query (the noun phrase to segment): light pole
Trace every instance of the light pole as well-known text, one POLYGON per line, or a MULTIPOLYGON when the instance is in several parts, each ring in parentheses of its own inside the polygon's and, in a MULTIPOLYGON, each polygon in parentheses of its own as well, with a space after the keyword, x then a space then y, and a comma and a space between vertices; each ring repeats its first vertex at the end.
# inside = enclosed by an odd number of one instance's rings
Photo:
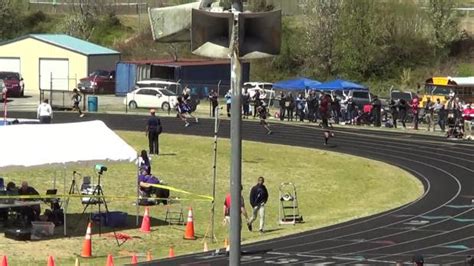
POLYGON ((231 42, 231 48, 232 50, 231 59, 231 129, 230 133, 231 141, 231 167, 230 190, 231 196, 230 219, 230 251, 229 264, 232 266, 236 266, 240 265, 241 246, 241 189, 242 185, 241 178, 242 147, 241 126, 241 85, 242 65, 239 56, 239 43, 238 45, 239 32, 238 13, 242 10, 235 10, 234 15, 234 19, 231 42))
POLYGON ((192 3, 178 6, 171 9, 167 8, 149 9, 153 38, 157 41, 166 42, 190 40, 192 52, 197 55, 214 58, 231 59, 231 163, 230 192, 231 196, 230 219, 230 253, 229 264, 235 266, 240 265, 241 245, 241 172, 242 162, 241 109, 241 94, 242 64, 240 60, 247 60, 270 57, 279 54, 281 41, 281 10, 260 13, 243 12, 242 0, 232 0, 232 12, 210 12, 213 0, 201 0, 201 3, 192 3), (190 29, 191 35, 189 39, 186 35, 190 29), (191 22, 188 15, 191 10, 191 22), (177 21, 176 17, 181 17, 177 21))

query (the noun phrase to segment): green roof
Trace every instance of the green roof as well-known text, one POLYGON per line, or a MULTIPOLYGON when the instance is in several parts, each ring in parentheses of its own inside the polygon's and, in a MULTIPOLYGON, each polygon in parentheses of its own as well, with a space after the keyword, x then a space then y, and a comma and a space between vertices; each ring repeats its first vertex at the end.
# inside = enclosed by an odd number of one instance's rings
POLYGON ((86 41, 64 34, 31 34, 22 37, 19 39, 24 39, 30 37, 44 42, 64 48, 81 54, 88 55, 101 55, 120 54, 120 52, 86 41))

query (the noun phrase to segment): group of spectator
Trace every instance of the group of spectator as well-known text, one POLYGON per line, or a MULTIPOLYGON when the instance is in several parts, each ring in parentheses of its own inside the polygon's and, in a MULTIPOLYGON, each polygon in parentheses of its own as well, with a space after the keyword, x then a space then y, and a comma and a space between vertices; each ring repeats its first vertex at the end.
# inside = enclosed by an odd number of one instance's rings
MULTIPOLYGON (((424 123, 428 131, 435 131, 437 127, 449 136, 462 137, 467 130, 470 136, 471 122, 474 115, 472 111, 472 103, 465 103, 452 94, 445 103, 438 98, 434 101, 429 98, 421 104, 421 99, 416 95, 410 100, 402 99, 390 99, 386 107, 376 95, 366 104, 357 103, 352 96, 332 91, 327 93, 310 90, 304 93, 281 92, 276 99, 279 109, 274 116, 282 121, 307 121, 316 123, 320 121, 321 126, 325 128, 329 127, 329 121, 336 124, 357 125, 372 125, 377 128, 383 126, 396 128, 400 126, 406 130, 408 122, 413 123, 412 129, 418 130, 420 123, 424 123)), ((265 94, 257 90, 251 97, 246 87, 242 93, 242 114, 244 118, 259 116, 259 106, 265 106, 267 100, 270 104, 273 99, 268 100, 265 94)), ((213 90, 209 96, 213 109, 213 115, 218 103, 218 95, 213 90)), ((230 117, 231 93, 229 90, 225 95, 228 118, 230 117)))
POLYGON ((418 130, 418 128, 420 121, 424 121, 427 127, 427 131, 435 131, 437 124, 442 132, 446 132, 448 137, 462 138, 465 134, 465 130, 467 132, 466 136, 470 136, 472 127, 471 122, 473 120, 474 114, 472 107, 472 103, 464 103, 457 97, 452 94, 444 104, 438 97, 435 102, 428 98, 422 105, 420 102, 417 96, 416 96, 409 102, 403 99, 397 100, 392 99, 390 102, 390 109, 391 119, 389 122, 396 128, 398 119, 402 124, 403 128, 406 128, 407 113, 410 112, 413 119, 413 129, 418 130))
MULTIPOLYGON (((14 211, 19 214, 22 219, 23 225, 29 225, 33 221, 39 221, 41 212, 40 204, 36 204, 29 206, 21 206, 10 208, 14 211)), ((6 186, 2 191, 4 191, 3 195, 10 196, 24 196, 39 195, 38 191, 34 188, 30 186, 27 181, 23 181, 19 187, 13 182, 8 182, 6 186)), ((8 208, 2 208, 0 211, 0 219, 6 222, 8 219, 8 208)), ((33 198, 23 198, 19 197, 21 198, 15 200, 25 201, 38 200, 33 198)))

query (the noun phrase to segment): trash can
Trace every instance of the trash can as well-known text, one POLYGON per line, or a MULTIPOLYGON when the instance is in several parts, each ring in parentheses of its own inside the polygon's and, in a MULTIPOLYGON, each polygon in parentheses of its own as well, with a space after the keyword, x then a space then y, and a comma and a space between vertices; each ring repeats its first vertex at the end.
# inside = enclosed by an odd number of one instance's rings
POLYGON ((88 96, 88 108, 87 108, 89 112, 97 112, 98 110, 98 97, 96 96, 88 96))

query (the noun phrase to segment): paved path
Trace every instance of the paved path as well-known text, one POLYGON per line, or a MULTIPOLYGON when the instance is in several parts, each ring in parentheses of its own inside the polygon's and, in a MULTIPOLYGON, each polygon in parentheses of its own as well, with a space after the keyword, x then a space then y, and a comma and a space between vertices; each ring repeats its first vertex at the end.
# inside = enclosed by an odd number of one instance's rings
MULTIPOLYGON (((331 150, 383 161, 407 170, 421 180, 425 188, 425 193, 417 201, 384 213, 312 231, 247 245, 243 247, 242 265, 284 264, 288 265, 367 264, 371 265, 410 261, 413 254, 423 254, 427 263, 449 265, 463 265, 466 256, 474 253, 474 213, 473 209, 474 189, 474 147, 473 143, 447 141, 444 137, 415 135, 405 133, 387 132, 342 128, 336 131, 336 138, 331 140, 332 144, 326 147, 322 145, 322 131, 312 125, 295 126, 283 124, 273 124, 274 135, 264 135, 265 130, 256 123, 243 121, 242 137, 247 140, 331 150)), ((142 116, 123 115, 89 114, 85 119, 101 119, 112 129, 131 130, 143 130, 146 117, 142 116)), ((171 133, 207 136, 211 136, 213 131, 213 120, 204 120, 187 128, 176 118, 164 118, 164 132, 171 133)), ((159 261, 166 265, 228 265, 228 256, 208 253, 200 253, 159 261)), ((54 121, 59 122, 78 120, 77 116, 70 113, 56 113, 54 121)), ((222 121, 219 136, 229 137, 229 121, 222 121)), ((26 118, 33 117, 33 113, 14 114, 26 118)), ((154 261, 140 265, 155 265, 158 261, 154 261)))

